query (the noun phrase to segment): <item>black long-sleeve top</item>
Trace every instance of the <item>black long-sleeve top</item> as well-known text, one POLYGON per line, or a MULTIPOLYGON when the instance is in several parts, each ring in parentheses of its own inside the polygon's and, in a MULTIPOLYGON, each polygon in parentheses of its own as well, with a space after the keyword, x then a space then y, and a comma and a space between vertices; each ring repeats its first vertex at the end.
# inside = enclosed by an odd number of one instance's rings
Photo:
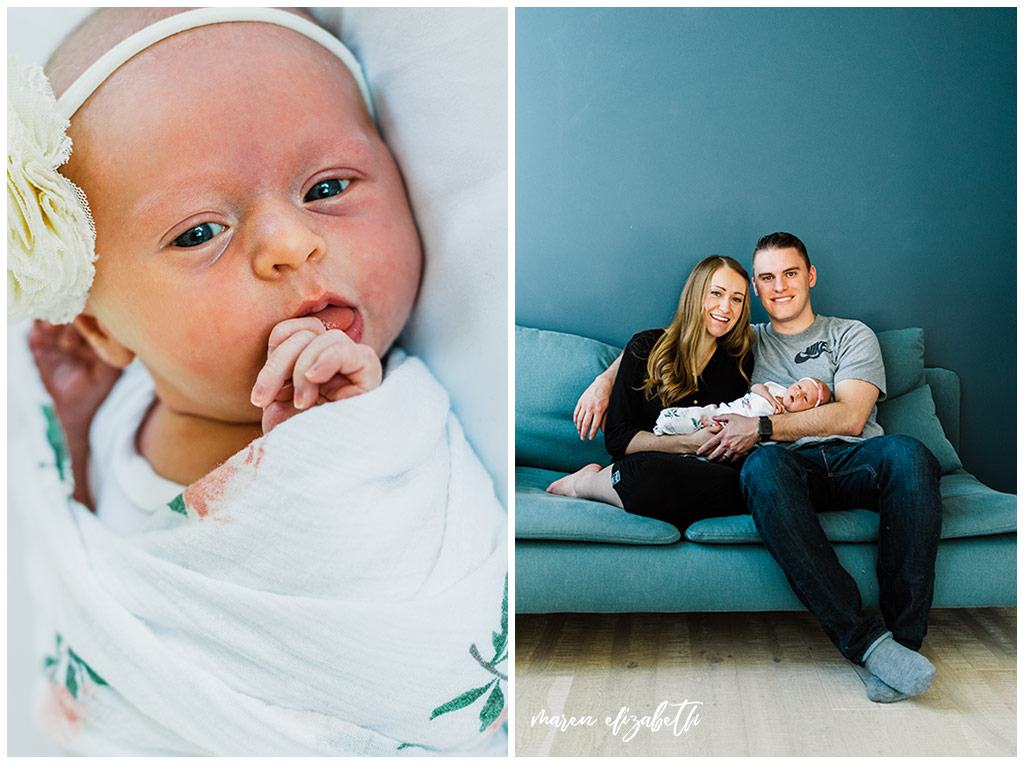
MULTIPOLYGON (((605 425, 605 446, 616 461, 624 456, 626 448, 639 431, 652 432, 663 406, 658 396, 648 400, 641 388, 646 378, 648 356, 663 333, 664 329, 652 329, 635 334, 625 348, 609 402, 605 425)), ((742 375, 734 357, 719 348, 714 353, 698 379, 698 390, 683 398, 672 402, 668 406, 701 406, 732 401, 748 392, 749 383, 742 375)), ((748 375, 752 374, 754 361, 752 352, 743 359, 743 368, 748 375)))

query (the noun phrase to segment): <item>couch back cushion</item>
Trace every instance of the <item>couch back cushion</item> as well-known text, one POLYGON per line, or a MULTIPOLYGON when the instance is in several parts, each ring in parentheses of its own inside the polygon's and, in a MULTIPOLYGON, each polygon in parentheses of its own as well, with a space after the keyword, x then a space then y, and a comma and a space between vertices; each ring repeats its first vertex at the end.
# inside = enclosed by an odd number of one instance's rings
POLYGON ((882 331, 876 334, 879 344, 885 370, 887 398, 895 398, 925 383, 924 358, 924 341, 923 330, 919 328, 902 329, 882 331))
POLYGON ((959 376, 955 372, 940 368, 925 368, 927 384, 931 389, 937 415, 942 425, 944 434, 954 448, 959 451, 960 421, 960 407, 961 389, 959 376))
POLYGON ((604 446, 603 434, 599 433, 593 440, 581 440, 573 422, 573 411, 579 397, 596 376, 606 369, 621 352, 621 348, 577 335, 517 326, 515 332, 515 444, 516 464, 571 472, 593 461, 607 466, 611 460, 604 446))
POLYGON ((941 424, 936 414, 936 409, 931 389, 927 383, 897 397, 886 400, 878 406, 877 420, 886 434, 904 434, 918 439, 933 453, 940 465, 942 474, 949 474, 961 468, 962 464, 955 449, 946 437, 941 424))
POLYGON ((878 405, 877 420, 887 434, 903 434, 917 438, 929 448, 939 461, 943 474, 949 474, 961 468, 961 463, 954 447, 950 442, 937 415, 935 400, 924 367, 924 343, 923 330, 919 328, 908 328, 877 333, 886 375, 887 397, 878 405))

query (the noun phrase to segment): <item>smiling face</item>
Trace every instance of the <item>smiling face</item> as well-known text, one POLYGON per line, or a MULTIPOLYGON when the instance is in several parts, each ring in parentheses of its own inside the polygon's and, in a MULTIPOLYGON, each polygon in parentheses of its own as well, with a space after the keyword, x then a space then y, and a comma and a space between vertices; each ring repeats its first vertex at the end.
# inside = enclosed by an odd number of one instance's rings
POLYGON ((726 335, 735 325, 742 312, 747 293, 747 285, 745 279, 735 271, 727 267, 722 267, 713 274, 703 304, 705 324, 708 333, 717 339, 726 335))
POLYGON ((789 387, 782 396, 782 402, 788 413, 810 410, 818 405, 824 405, 830 401, 831 397, 829 388, 818 380, 810 378, 803 378, 789 387))
POLYGON ((154 378, 161 401, 178 411, 234 422, 259 422, 261 411, 249 403, 250 390, 265 359, 270 330, 283 319, 312 314, 383 356, 404 326, 416 296, 421 272, 421 248, 399 171, 365 111, 357 86, 343 64, 321 46, 290 30, 260 23, 232 23, 204 27, 174 36, 133 58, 97 91, 75 117, 70 131, 75 148, 66 174, 86 192, 95 219, 99 260, 87 310, 109 338, 108 356, 141 358, 154 378))
POLYGON ((794 334, 803 331, 813 323, 814 315, 811 308, 809 292, 817 280, 814 266, 808 267, 797 249, 791 248, 758 250, 753 258, 753 288, 769 316, 773 328, 783 334, 794 334))

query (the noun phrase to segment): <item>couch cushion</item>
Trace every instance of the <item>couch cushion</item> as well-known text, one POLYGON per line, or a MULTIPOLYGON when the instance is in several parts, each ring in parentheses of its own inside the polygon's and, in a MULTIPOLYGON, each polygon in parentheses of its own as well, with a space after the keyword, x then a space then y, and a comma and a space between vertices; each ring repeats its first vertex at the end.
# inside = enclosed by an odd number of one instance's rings
MULTIPOLYGON (((626 544, 671 544, 681 537, 675 526, 657 520, 633 515, 610 505, 546 494, 544 488, 564 473, 519 466, 516 470, 516 494, 515 503, 516 537, 521 539, 589 541, 626 544)), ((943 522, 941 539, 976 537, 1016 532, 1017 496, 994 491, 963 470, 941 477, 940 489, 943 500, 943 522)), ((759 544, 761 541, 750 515, 703 519, 691 525, 685 533, 686 540, 704 544, 759 544)), ((851 511, 823 512, 818 515, 827 538, 836 543, 875 542, 878 536, 878 514, 872 510, 856 509, 851 511)))
POLYGON ((943 499, 943 517, 942 538, 957 538, 1015 532, 1017 528, 1017 495, 999 492, 982 483, 963 469, 941 478, 940 487, 943 499))
POLYGON ((946 437, 941 424, 937 416, 931 388, 925 384, 901 395, 884 401, 878 405, 877 420, 887 434, 902 434, 911 436, 921 441, 934 454, 940 465, 942 474, 949 474, 961 468, 962 464, 955 450, 946 437))
MULTIPOLYGON (((973 537, 1007 533, 1016 531, 1016 496, 995 491, 981 483, 973 476, 961 469, 940 479, 940 491, 943 501, 942 539, 973 537)), ((864 509, 856 509, 851 511, 823 512, 817 515, 829 541, 852 543, 877 541, 879 517, 876 512, 864 509)), ((751 516, 743 516, 704 519, 693 524, 685 531, 687 540, 708 544, 728 544, 761 543, 751 516)))
POLYGON ((937 416, 941 423, 946 437, 955 449, 959 449, 960 419, 960 395, 961 389, 959 376, 954 372, 946 369, 936 368, 926 368, 925 373, 927 383, 931 390, 937 416))
POLYGON ((545 492, 545 488, 554 480, 562 477, 564 473, 528 467, 517 467, 515 474, 516 489, 515 500, 515 536, 520 539, 567 540, 627 544, 672 544, 681 538, 678 529, 668 523, 631 514, 608 504, 553 495, 545 492))
MULTIPOLYGON (((762 543, 750 514, 731 517, 709 518, 690 525, 685 534, 687 539, 694 542, 708 544, 743 544, 762 543)), ((835 542, 863 542, 877 540, 878 517, 877 513, 862 508, 848 511, 818 513, 818 517, 828 539, 835 542)))
POLYGON ((924 360, 924 332, 919 328, 902 329, 877 332, 880 349, 885 370, 887 398, 897 397, 925 383, 924 360))
POLYGON ((572 420, 574 407, 579 397, 596 376, 607 368, 622 349, 598 341, 576 335, 517 326, 515 332, 515 444, 516 464, 567 471, 574 471, 589 463, 610 464, 610 457, 604 447, 603 434, 598 434, 594 440, 581 440, 572 420))

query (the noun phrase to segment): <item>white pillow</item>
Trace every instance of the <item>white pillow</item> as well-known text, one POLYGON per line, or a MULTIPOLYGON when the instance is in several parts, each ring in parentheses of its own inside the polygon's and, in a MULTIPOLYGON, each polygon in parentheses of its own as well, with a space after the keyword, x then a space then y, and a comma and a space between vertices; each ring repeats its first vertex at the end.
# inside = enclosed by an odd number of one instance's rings
POLYGON ((503 8, 329 8, 319 16, 346 42, 361 61, 374 94, 380 128, 401 169, 424 246, 425 266, 421 294, 401 344, 422 358, 447 389, 469 439, 494 479, 499 498, 505 503, 508 471, 508 243, 507 150, 508 134, 507 10, 503 8))
MULTIPOLYGON (((508 483, 508 412, 507 93, 507 10, 503 8, 325 8, 311 10, 349 45, 363 64, 375 97, 381 130, 403 173, 425 251, 424 277, 417 305, 401 342, 406 349, 422 358, 451 394, 453 407, 478 455, 494 479, 499 498, 505 503, 508 483)), ((93 8, 12 8, 8 10, 8 50, 26 62, 43 63, 60 42, 93 8)))

